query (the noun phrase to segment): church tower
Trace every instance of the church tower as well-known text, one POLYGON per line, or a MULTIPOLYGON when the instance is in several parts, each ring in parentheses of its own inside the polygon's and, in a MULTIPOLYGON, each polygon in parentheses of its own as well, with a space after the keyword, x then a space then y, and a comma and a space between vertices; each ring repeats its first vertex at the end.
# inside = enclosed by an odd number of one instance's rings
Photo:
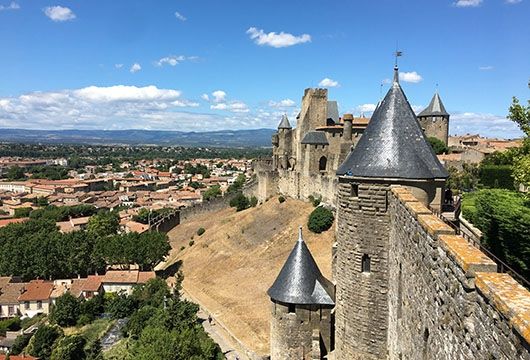
POLYGON ((448 143, 449 114, 445 109, 445 108, 437 91, 431 101, 428 107, 418 114, 418 119, 427 137, 435 137, 442 141, 447 145, 448 143))
POLYGON ((268 291, 271 301, 271 323, 270 344, 271 360, 308 360, 323 359, 332 349, 332 328, 331 311, 334 305, 334 293, 333 284, 323 276, 302 237, 302 227, 299 231, 299 238, 274 283, 268 291))
POLYGON ((395 66, 393 85, 375 111, 360 140, 337 171, 339 177, 336 258, 333 265, 334 280, 336 284, 335 333, 336 342, 335 351, 337 360, 365 360, 386 359, 388 350, 389 302, 388 294, 390 273, 389 258, 389 233, 388 192, 392 184, 406 186, 424 204, 439 208, 447 173, 434 154, 410 105, 399 83, 397 66, 395 66))

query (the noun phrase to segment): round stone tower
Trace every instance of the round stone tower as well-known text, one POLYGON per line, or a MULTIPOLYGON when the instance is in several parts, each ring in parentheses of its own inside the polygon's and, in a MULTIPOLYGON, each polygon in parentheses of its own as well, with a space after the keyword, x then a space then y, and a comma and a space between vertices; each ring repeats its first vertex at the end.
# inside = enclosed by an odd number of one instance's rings
POLYGON ((274 283, 268 291, 271 301, 271 325, 270 342, 271 360, 304 360, 323 359, 332 349, 332 332, 331 311, 334 305, 334 294, 333 285, 323 276, 302 237, 302 231, 300 227, 298 240, 274 283))
POLYGON ((398 184, 407 187, 422 203, 438 208, 441 204, 444 184, 448 174, 436 157, 427 141, 418 121, 398 81, 398 70, 395 66, 392 87, 378 106, 358 143, 337 171, 339 177, 336 256, 333 269, 337 292, 335 313, 336 337, 335 355, 337 360, 371 360, 387 358, 389 266, 388 262, 389 232, 388 193, 391 185, 398 184))
POLYGON ((427 137, 435 137, 442 141, 447 145, 448 143, 449 115, 445 109, 445 108, 437 91, 431 101, 428 107, 418 114, 418 119, 427 137))

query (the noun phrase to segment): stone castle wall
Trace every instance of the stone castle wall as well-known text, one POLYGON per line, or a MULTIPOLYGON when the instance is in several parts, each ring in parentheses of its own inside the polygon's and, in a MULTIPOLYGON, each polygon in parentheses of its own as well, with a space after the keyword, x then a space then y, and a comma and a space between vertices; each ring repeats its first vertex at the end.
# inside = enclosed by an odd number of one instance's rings
POLYGON ((352 190, 352 184, 341 179, 338 190, 337 241, 335 252, 336 256, 333 262, 333 278, 336 284, 335 332, 336 344, 336 359, 352 360, 359 359, 384 359, 387 351, 388 304, 387 300, 388 286, 388 260, 389 216, 387 210, 387 193, 390 185, 383 183, 360 183, 357 190, 352 190), (370 260, 370 272, 362 271, 362 260, 367 255, 370 260))
POLYGON ((426 137, 434 137, 439 139, 447 145, 448 143, 448 120, 440 116, 435 116, 433 117, 424 117, 418 118, 421 126, 424 130, 426 137))
POLYGON ((530 359, 530 293, 508 275, 496 273, 496 264, 463 238, 455 235, 452 229, 436 217, 404 188, 394 187, 389 195, 390 230, 389 248, 388 359, 499 359, 530 359))

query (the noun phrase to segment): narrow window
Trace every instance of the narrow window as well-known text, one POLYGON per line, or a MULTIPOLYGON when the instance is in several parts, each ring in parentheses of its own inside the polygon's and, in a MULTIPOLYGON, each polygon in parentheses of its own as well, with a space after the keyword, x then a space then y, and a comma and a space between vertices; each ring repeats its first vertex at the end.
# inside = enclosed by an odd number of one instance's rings
POLYGON ((30 307, 30 305, 28 301, 27 301, 24 303, 25 309, 29 309, 30 307))
POLYGON ((423 339, 424 341, 423 354, 423 358, 424 360, 428 360, 429 358, 428 339, 429 341, 429 330, 426 328, 425 327, 423 339))
POLYGON ((357 184, 351 184, 351 194, 349 194, 353 197, 358 197, 359 187, 359 185, 357 184))
POLYGON ((362 272, 365 273, 370 273, 371 269, 371 261, 370 256, 369 256, 366 254, 364 254, 362 258, 362 272))
POLYGON ((37 301, 37 307, 38 309, 42 309, 42 301, 37 301))
POLYGON ((288 304, 288 313, 295 313, 295 304, 288 304))
POLYGON ((325 171, 327 166, 327 158, 324 156, 322 156, 319 160, 319 170, 321 171, 325 171))

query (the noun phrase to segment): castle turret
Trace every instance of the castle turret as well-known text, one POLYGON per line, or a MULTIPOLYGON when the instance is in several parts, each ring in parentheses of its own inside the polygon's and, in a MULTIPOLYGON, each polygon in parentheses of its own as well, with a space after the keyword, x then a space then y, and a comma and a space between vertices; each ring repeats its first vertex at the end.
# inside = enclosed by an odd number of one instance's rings
POLYGON ((347 142, 351 142, 352 140, 352 133, 353 115, 351 114, 344 114, 343 117, 344 122, 343 141, 347 142))
POLYGON ((289 158, 292 152, 291 146, 292 142, 292 128, 288 119, 287 115, 284 114, 278 127, 277 137, 276 154, 276 167, 279 167, 281 169, 289 169, 289 158))
POLYGON ((435 137, 442 141, 447 145, 448 143, 449 114, 445 109, 445 108, 437 91, 431 101, 428 107, 418 114, 418 119, 427 137, 435 137))
POLYGON ((387 359, 389 267, 389 220, 387 196, 391 185, 398 184, 408 187, 418 199, 428 205, 439 207, 447 173, 434 154, 399 83, 397 66, 395 67, 392 87, 377 108, 358 143, 337 171, 339 178, 337 224, 337 245, 333 271, 337 290, 335 314, 336 332, 336 360, 364 359, 387 359))
POLYGON ((274 283, 268 291, 271 301, 271 330, 270 343, 272 360, 283 360, 287 359, 298 360, 321 359, 332 349, 331 334, 331 310, 334 305, 334 294, 333 285, 323 276, 302 237, 302 230, 300 226, 298 240, 274 283))

